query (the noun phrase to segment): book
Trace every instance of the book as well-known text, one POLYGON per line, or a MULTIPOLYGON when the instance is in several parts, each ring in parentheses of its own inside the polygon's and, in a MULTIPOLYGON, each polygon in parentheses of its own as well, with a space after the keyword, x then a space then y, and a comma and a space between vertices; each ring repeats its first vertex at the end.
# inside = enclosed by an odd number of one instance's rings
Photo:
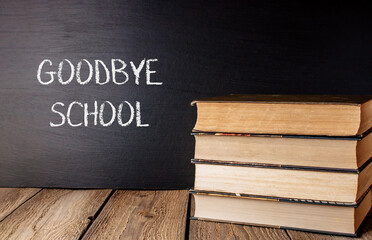
POLYGON ((283 198, 273 199, 243 196, 238 197, 216 193, 198 192, 192 191, 192 205, 191 219, 214 221, 269 227, 316 232, 339 235, 355 236, 363 221, 370 211, 372 198, 370 191, 365 194, 359 203, 352 205, 347 205, 328 203, 324 203, 316 201, 292 201, 283 198))
POLYGON ((216 97, 194 101, 190 104, 197 106, 197 120, 193 130, 195 132, 214 132, 237 133, 248 133, 298 135, 341 136, 362 136, 369 132, 372 126, 372 96, 310 95, 229 95, 222 97, 216 97))
POLYGON ((370 187, 372 183, 372 164, 369 164, 358 173, 330 170, 317 170, 298 168, 295 167, 287 168, 273 166, 230 164, 207 160, 193 159, 192 161, 195 165, 195 180, 194 189, 199 190, 240 194, 249 194, 253 195, 303 199, 309 199, 325 201, 343 202, 356 203, 361 197, 370 187))
POLYGON ((215 133, 192 133, 195 138, 195 159, 206 160, 229 164, 246 164, 267 166, 267 165, 290 168, 295 167, 313 169, 326 169, 350 172, 358 172, 363 168, 371 161, 372 153, 372 134, 369 134, 363 138, 353 137, 320 137, 277 135, 237 134, 215 133))

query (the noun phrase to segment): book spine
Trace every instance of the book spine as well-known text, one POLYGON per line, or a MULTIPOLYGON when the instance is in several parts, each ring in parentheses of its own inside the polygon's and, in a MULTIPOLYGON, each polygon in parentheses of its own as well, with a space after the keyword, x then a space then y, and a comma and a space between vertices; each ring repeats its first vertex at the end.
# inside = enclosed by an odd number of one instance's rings
POLYGON ((370 190, 366 191, 357 202, 348 202, 326 201, 320 200, 304 199, 292 198, 288 198, 269 196, 256 195, 236 193, 219 192, 199 190, 198 189, 194 189, 189 191, 190 194, 201 195, 208 195, 224 197, 231 197, 258 200, 272 201, 281 202, 300 203, 305 204, 328 205, 335 206, 351 207, 355 208, 359 206, 360 202, 365 198, 370 190))
POLYGON ((283 138, 290 138, 311 139, 316 139, 337 140, 344 140, 355 141, 359 141, 368 134, 349 136, 332 136, 312 135, 292 135, 272 134, 264 134, 244 133, 237 133, 217 132, 205 132, 194 130, 191 133, 191 135, 204 135, 225 136, 234 136, 255 137, 262 137, 283 138))
POLYGON ((212 160, 200 159, 191 159, 191 163, 196 164, 203 164, 232 166, 243 167, 269 168, 276 169, 298 170, 309 171, 331 172, 340 173, 345 173, 358 174, 371 162, 372 158, 369 159, 369 160, 358 169, 335 168, 314 167, 304 166, 287 165, 273 164, 259 163, 253 162, 249 163, 245 163, 229 161, 212 160))

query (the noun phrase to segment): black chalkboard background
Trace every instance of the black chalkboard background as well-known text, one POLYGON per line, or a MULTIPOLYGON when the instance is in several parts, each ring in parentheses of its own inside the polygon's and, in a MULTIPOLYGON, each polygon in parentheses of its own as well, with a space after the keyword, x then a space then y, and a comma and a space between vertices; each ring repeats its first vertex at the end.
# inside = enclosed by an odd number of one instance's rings
MULTIPOLYGON (((189 160, 193 157, 194 139, 189 134, 195 122, 196 110, 188 104, 195 99, 232 93, 356 94, 372 94, 372 23, 371 6, 358 1, 340 2, 312 1, 308 3, 273 1, 215 1, 40 1, 17 1, 0 2, 0 187, 32 186, 37 187, 154 189, 183 189, 193 186, 194 169, 189 160), (42 59, 51 59, 56 66, 65 57, 75 64, 82 58, 92 61, 99 59, 108 64, 112 58, 138 62, 144 58, 155 58, 159 60, 151 66, 158 72, 152 76, 154 80, 163 82, 162 86, 147 86, 140 78, 140 85, 135 85, 132 76, 128 83, 120 86, 109 84, 100 87, 93 83, 82 86, 75 81, 68 85, 62 86, 56 82, 45 87, 39 84, 36 77, 37 69, 42 59), (100 102, 108 100, 117 105, 122 101, 141 102, 142 120, 151 126, 147 128, 139 128, 132 124, 128 127, 121 127, 114 123, 111 127, 81 127, 73 128, 67 125, 52 129, 48 123, 59 119, 50 109, 53 103, 60 101, 68 104, 74 100, 91 104, 95 100, 100 102)), ((74 121, 81 119, 81 113, 74 112, 74 121)))

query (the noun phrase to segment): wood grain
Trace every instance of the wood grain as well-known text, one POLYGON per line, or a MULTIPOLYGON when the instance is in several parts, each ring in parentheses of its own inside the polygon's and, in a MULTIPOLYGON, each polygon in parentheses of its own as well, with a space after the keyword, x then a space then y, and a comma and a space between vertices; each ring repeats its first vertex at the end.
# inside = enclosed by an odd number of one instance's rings
POLYGON ((64 239, 77 239, 84 231, 90 222, 89 217, 94 216, 111 191, 109 190, 73 190, 51 189, 43 189, 41 192, 17 209, 0 223, 0 239, 64 239))
POLYGON ((285 230, 269 228, 256 227, 239 225, 235 224, 221 223, 204 221, 190 220, 190 225, 189 240, 197 240, 201 239, 205 240, 224 239, 278 239, 282 240, 286 239, 290 239, 286 233, 285 230))
POLYGON ((177 239, 184 239, 185 235, 188 197, 188 191, 184 190, 182 191, 118 191, 114 193, 98 217, 88 230, 83 239, 168 239, 172 240, 177 239))
POLYGON ((39 191, 40 191, 40 188, 0 188, 0 221, 1 221, 11 213, 18 207, 23 203, 33 196, 39 191))
POLYGON ((353 238, 338 236, 333 236, 329 235, 319 234, 304 232, 299 231, 287 230, 288 235, 294 240, 308 240, 312 239, 323 240, 341 240, 352 239, 352 240, 356 239, 371 240, 372 238, 372 219, 370 216, 367 221, 361 230, 360 235, 358 238, 353 238))

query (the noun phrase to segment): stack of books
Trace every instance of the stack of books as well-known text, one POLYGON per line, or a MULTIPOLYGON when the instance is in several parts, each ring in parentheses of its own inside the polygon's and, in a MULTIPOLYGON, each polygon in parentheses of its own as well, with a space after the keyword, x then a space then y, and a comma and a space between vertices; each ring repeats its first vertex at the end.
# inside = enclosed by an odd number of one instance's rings
POLYGON ((192 134, 195 136, 195 158, 191 160, 195 165, 195 184, 192 193, 195 208, 191 215, 193 219, 273 227, 351 236, 355 235, 371 209, 372 160, 372 134, 369 134, 372 126, 372 96, 278 95, 230 95, 223 97, 219 97, 195 101, 191 104, 197 106, 197 121, 192 134))

